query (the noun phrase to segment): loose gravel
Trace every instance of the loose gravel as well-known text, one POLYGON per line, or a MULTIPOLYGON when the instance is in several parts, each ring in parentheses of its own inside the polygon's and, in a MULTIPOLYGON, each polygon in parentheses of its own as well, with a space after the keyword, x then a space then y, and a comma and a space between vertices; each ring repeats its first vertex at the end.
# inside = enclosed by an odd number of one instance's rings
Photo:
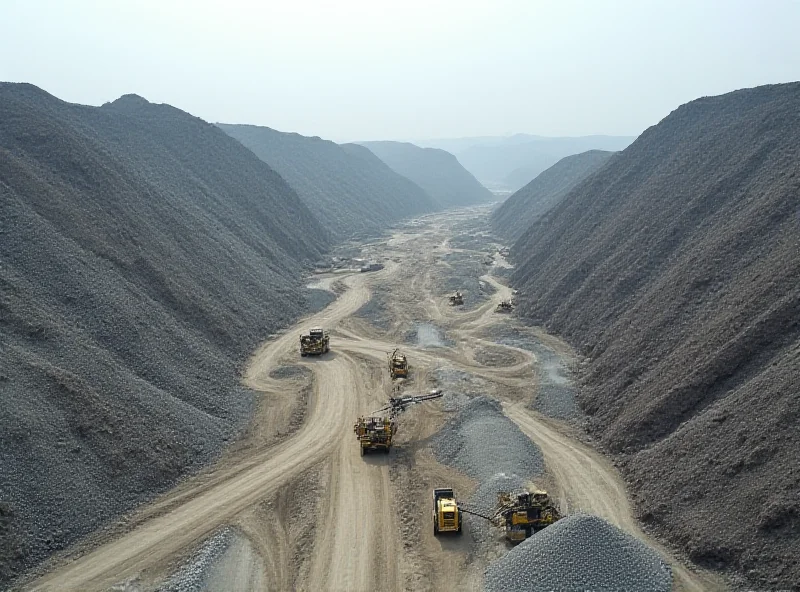
POLYGON ((536 366, 538 373, 539 390, 535 399, 532 404, 533 408, 549 417, 562 420, 572 420, 581 419, 583 415, 576 401, 577 392, 574 386, 570 370, 562 356, 530 335, 511 329, 506 328, 496 339, 497 343, 519 348, 534 353, 537 359, 536 366))
POLYGON ((516 474, 531 477, 541 474, 544 469, 544 461, 540 450, 519 429, 516 425, 504 415, 499 401, 482 396, 474 399, 462 408, 456 416, 446 423, 431 441, 433 452, 439 462, 452 466, 480 481, 489 480, 498 473, 516 474))
POLYGON ((234 533, 232 529, 226 528, 211 536, 192 556, 168 581, 158 588, 158 592, 200 592, 204 589, 207 576, 215 561, 222 556, 234 539, 234 533))
POLYGON ((440 366, 434 370, 432 374, 436 386, 441 389, 446 393, 455 393, 476 396, 482 396, 487 390, 488 386, 485 380, 460 370, 447 366, 440 366))
POLYGON ((269 374, 271 378, 280 380, 284 379, 297 378, 310 375, 310 371, 305 367, 293 365, 283 365, 272 370, 269 374))
POLYGON ((588 515, 574 515, 561 520, 524 541, 500 559, 490 565, 485 574, 485 591, 490 592, 510 592, 521 591, 532 592, 573 591, 578 592, 593 591, 669 592, 672 588, 672 575, 670 569, 653 549, 599 517, 588 515))

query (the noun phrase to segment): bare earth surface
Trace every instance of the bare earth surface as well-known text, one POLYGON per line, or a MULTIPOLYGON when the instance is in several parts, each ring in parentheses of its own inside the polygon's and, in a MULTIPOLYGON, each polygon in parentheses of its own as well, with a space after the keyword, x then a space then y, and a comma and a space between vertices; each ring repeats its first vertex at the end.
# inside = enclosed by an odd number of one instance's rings
MULTIPOLYGON (((536 355, 526 350, 495 344, 487 335, 500 324, 516 325, 514 318, 493 313, 498 302, 511 296, 511 290, 484 270, 485 295, 468 300, 466 307, 450 308, 440 278, 453 274, 447 255, 470 255, 470 249, 449 246, 455 229, 486 212, 469 210, 426 217, 396 233, 391 239, 364 247, 372 260, 384 260, 388 266, 378 273, 339 275, 317 287, 345 287, 337 299, 324 310, 264 344, 252 357, 243 382, 261 395, 258 411, 247 433, 213 466, 122 522, 47 564, 36 579, 22 585, 25 590, 57 591, 250 590, 481 590, 483 569, 494 556, 479 555, 466 538, 433 538, 428 502, 432 486, 451 485, 465 499, 476 486, 467 476, 436 462, 425 442, 450 417, 440 400, 416 406, 403 415, 393 453, 361 457, 351 430, 356 417, 382 407, 393 389, 385 369, 386 353, 399 346, 408 355, 413 375, 402 387, 407 394, 424 392, 436 385, 435 373, 444 367, 473 375, 488 395, 503 401, 505 414, 541 449, 546 465, 546 482, 566 513, 581 511, 596 514, 655 547, 672 567, 677 590, 717 590, 725 587, 711 576, 688 568, 642 532, 633 518, 623 482, 608 461, 574 437, 574 426, 545 418, 530 408, 538 374, 536 355), (332 352, 315 360, 297 356, 298 334, 316 324, 331 329, 332 352), (233 532, 223 550, 205 564, 189 571, 202 546, 224 528, 233 532), (197 584, 173 584, 185 573, 203 573, 197 584), (418 323, 426 323, 425 339, 407 337, 418 323), (356 314, 375 294, 370 315, 356 314)), ((473 254, 479 262, 488 255, 486 248, 473 254)))

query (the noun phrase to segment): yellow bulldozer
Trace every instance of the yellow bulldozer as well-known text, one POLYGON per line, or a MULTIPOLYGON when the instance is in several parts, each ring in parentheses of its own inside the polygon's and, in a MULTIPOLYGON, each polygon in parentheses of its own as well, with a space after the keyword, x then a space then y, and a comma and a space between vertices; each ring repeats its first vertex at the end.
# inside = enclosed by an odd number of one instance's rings
POLYGON ((360 445, 360 452, 362 457, 371 450, 378 450, 388 454, 391 448, 393 437, 397 430, 397 425, 395 419, 389 416, 378 416, 374 417, 359 417, 354 426, 354 430, 360 445))
POLYGON ((367 416, 359 417, 354 425, 354 429, 360 448, 361 456, 365 455, 371 450, 380 450, 388 454, 392 445, 393 437, 397 430, 397 417, 410 406, 434 399, 441 398, 444 394, 438 389, 424 395, 413 395, 401 396, 399 391, 395 397, 390 397, 388 404, 367 416))
POLYGON ((389 356, 388 363, 388 367, 390 375, 393 380, 397 378, 407 378, 409 370, 408 362, 406 356, 395 349, 389 356))
POLYGON ((462 512, 480 517, 490 521, 494 525, 504 529, 507 540, 516 543, 524 540, 540 530, 552 524, 561 518, 558 508, 554 505, 545 491, 535 489, 515 493, 499 492, 497 504, 491 514, 482 513, 466 507, 459 507, 462 512))
POLYGON ((464 304, 463 296, 459 290, 453 295, 448 296, 449 302, 451 306, 459 306, 464 304))
POLYGON ((502 313, 509 313, 513 311, 514 307, 514 303, 510 300, 503 300, 496 306, 495 312, 502 313))

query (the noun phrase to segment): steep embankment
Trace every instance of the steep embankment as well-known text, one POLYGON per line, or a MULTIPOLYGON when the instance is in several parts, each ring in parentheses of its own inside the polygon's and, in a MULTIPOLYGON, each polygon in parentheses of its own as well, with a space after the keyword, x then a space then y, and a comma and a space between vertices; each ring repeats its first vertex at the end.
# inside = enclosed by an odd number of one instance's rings
POLYGON ((444 207, 459 207, 488 202, 493 199, 492 193, 478 182, 459 162, 453 155, 442 150, 430 148, 421 148, 413 144, 387 141, 361 143, 396 172, 410 179, 425 190, 444 207))
POLYGON ((572 189, 606 163, 614 153, 596 150, 592 150, 583 153, 563 158, 556 164, 541 173, 532 181, 509 197, 492 215, 491 220, 494 231, 502 236, 515 240, 522 234, 536 221, 552 208, 572 189))
POLYGON ((392 170, 377 158, 370 158, 351 145, 341 146, 323 139, 282 132, 259 126, 218 124, 220 128, 243 144, 282 175, 298 193, 308 207, 312 209, 337 237, 374 235, 400 219, 433 211, 437 206, 431 197, 417 185, 392 170))
POLYGON ((131 95, 99 108, 67 104, 30 85, 1 83, 0 96, 0 401, 0 588, 11 577, 174 482, 181 475, 210 460, 249 418, 252 396, 238 385, 238 366, 259 340, 295 319, 306 307, 296 267, 320 257, 328 235, 281 177, 242 146, 214 126, 167 105, 155 105, 131 95))
POLYGON ((617 456, 631 486, 642 521, 688 551, 691 558, 703 566, 739 571, 760 587, 796 589, 800 578, 800 507, 797 456, 800 441, 800 83, 761 87, 698 100, 679 108, 576 189, 518 240, 511 253, 519 264, 513 282, 522 289, 521 312, 536 321, 565 336, 589 358, 581 404, 592 417, 590 429, 617 456))

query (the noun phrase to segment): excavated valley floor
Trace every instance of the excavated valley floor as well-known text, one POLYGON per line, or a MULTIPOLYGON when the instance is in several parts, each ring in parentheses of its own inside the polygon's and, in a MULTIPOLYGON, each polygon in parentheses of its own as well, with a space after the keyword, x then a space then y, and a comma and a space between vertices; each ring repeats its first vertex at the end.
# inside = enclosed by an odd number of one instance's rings
POLYGON ((623 483, 611 463, 578 439, 573 402, 552 405, 569 385, 562 366, 570 350, 555 339, 519 325, 513 317, 493 313, 497 303, 511 297, 511 289, 499 280, 508 264, 499 257, 489 266, 490 243, 472 233, 486 214, 481 208, 425 217, 364 249, 364 257, 387 263, 384 271, 338 275, 315 282, 314 287, 334 290, 340 295, 329 306, 264 344, 251 358, 243 382, 261 395, 258 410, 248 430, 215 465, 119 523, 49 562, 38 578, 24 585, 24 590, 114 590, 144 592, 159 590, 481 590, 485 565, 506 551, 502 544, 476 546, 470 536, 434 538, 430 525, 430 489, 437 486, 452 486, 464 500, 476 491, 478 480, 436 460, 430 441, 454 414, 455 401, 432 401, 412 408, 402 416, 396 444, 391 454, 361 457, 351 428, 356 417, 382 407, 393 391, 385 366, 387 353, 399 346, 409 357, 413 375, 402 387, 406 394, 423 393, 435 387, 459 391, 460 396, 486 395, 501 401, 504 414, 541 450, 546 470, 536 481, 556 495, 564 512, 590 512, 652 545, 672 567, 676 590, 718 590, 724 585, 708 574, 690 570, 641 531, 632 514, 623 483), (301 358, 296 353, 297 335, 317 324, 330 329, 333 352, 317 359, 301 358), (465 307, 448 307, 446 295, 457 283, 466 294, 465 307), (537 408, 535 396, 546 392, 549 403, 537 408), (537 347, 525 347, 526 338, 537 347))

